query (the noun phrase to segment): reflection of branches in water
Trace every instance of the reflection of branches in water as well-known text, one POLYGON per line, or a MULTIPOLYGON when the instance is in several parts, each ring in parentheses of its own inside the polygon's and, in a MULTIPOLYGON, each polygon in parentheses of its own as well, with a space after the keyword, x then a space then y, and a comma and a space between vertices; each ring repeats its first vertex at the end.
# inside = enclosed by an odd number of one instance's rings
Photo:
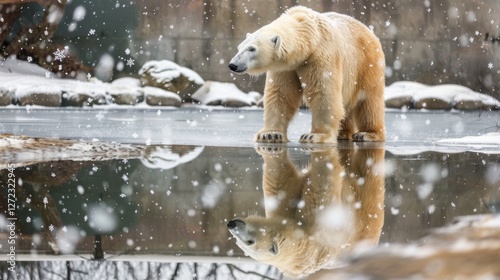
POLYGON ((251 271, 245 271, 238 267, 232 264, 227 264, 228 267, 233 278, 237 279, 239 278, 234 275, 233 269, 235 269, 242 273, 249 275, 255 275, 260 277, 263 279, 268 279, 272 280, 276 278, 271 278, 267 276, 251 271))
POLYGON ((193 263, 170 263, 148 262, 113 261, 99 260, 101 261, 89 261, 21 262, 16 263, 16 271, 15 275, 8 271, 6 264, 0 263, 0 279, 10 280, 11 279, 31 279, 35 280, 56 279, 71 279, 75 280, 84 279, 196 279, 263 279, 267 280, 274 279, 281 279, 281 273, 275 268, 270 266, 259 264, 193 263))

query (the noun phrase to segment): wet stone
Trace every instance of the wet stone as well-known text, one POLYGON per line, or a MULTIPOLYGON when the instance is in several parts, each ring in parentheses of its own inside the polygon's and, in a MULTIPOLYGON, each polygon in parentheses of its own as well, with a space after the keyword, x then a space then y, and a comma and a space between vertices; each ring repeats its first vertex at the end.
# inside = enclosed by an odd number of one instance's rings
POLYGON ((22 89, 17 89, 16 93, 17 100, 20 106, 35 105, 51 107, 60 107, 62 102, 62 92, 60 88, 54 87, 44 86, 35 87, 22 89))
POLYGON ((474 100, 463 100, 465 101, 460 101, 455 103, 453 106, 454 109, 461 110, 479 110, 481 109, 486 105, 481 102, 482 101, 474 100))
POLYGON ((144 97, 144 93, 142 89, 137 87, 131 87, 113 85, 109 87, 108 92, 112 99, 112 102, 119 105, 135 105, 143 101, 144 97))
POLYGON ((74 92, 65 92, 62 96, 62 106, 83 107, 87 106, 100 105, 106 105, 106 96, 102 94, 93 94, 85 92, 76 93, 74 92))
POLYGON ((450 110, 453 106, 449 103, 447 101, 435 98, 423 98, 415 102, 415 108, 418 109, 439 110, 450 110))
POLYGON ((11 105, 14 96, 13 92, 9 90, 6 88, 0 86, 0 106, 4 106, 11 105))
POLYGON ((414 102, 412 96, 398 96, 400 97, 396 97, 385 100, 385 104, 387 108, 395 108, 399 109, 404 107, 407 108, 413 108, 413 104, 414 102))
POLYGON ((158 88, 152 87, 144 87, 145 101, 148 105, 153 106, 172 106, 179 107, 181 104, 181 98, 175 93, 158 88))

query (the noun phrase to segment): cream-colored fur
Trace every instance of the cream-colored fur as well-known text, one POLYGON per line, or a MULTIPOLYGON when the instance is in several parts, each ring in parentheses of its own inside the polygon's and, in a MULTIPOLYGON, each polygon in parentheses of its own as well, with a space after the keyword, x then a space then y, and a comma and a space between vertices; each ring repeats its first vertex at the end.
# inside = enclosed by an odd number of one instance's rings
POLYGON ((339 255, 348 251, 359 243, 364 241, 369 244, 376 244, 379 239, 384 219, 383 205, 384 201, 384 149, 345 149, 341 150, 329 149, 311 152, 310 165, 306 172, 298 170, 289 158, 285 149, 258 147, 257 151, 261 154, 264 160, 263 190, 266 203, 266 217, 253 216, 231 220, 227 226, 237 241, 237 245, 249 256, 261 262, 276 266, 286 275, 292 277, 303 277, 321 269, 335 267, 339 255))
POLYGON ((234 72, 258 75, 267 72, 264 100, 264 128, 255 135, 255 142, 287 142, 287 127, 304 99, 312 113, 312 132, 301 135, 300 142, 323 143, 334 143, 339 139, 350 139, 358 141, 385 141, 384 110, 384 82, 385 60, 381 45, 377 37, 364 25, 351 17, 336 13, 319 13, 304 7, 298 6, 290 9, 273 22, 248 35, 246 40, 239 45, 237 54, 231 61, 229 66, 234 72))

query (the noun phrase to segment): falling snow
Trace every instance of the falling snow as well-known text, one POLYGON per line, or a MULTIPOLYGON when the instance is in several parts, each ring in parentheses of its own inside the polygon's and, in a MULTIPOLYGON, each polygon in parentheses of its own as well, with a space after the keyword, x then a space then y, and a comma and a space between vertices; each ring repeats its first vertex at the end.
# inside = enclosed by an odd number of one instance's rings
POLYGON ((129 58, 126 63, 126 65, 130 67, 134 65, 135 63, 134 64, 134 59, 130 58, 129 58))
POLYGON ((61 61, 61 63, 66 56, 65 53, 65 50, 60 50, 59 48, 53 53, 54 55, 54 59, 57 61, 61 61))

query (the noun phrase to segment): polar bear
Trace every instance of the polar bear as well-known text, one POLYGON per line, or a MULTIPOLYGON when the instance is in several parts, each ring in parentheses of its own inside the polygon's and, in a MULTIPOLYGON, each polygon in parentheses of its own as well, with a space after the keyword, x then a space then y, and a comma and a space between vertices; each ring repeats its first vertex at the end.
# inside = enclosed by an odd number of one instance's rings
POLYGON ((263 189, 266 208, 265 217, 257 216, 249 216, 245 218, 236 218, 228 222, 227 227, 236 240, 236 244, 249 256, 263 263, 274 265, 288 277, 303 277, 322 269, 333 268, 339 264, 338 257, 361 243, 366 244, 378 244, 384 220, 384 149, 337 149, 314 150, 310 156, 310 164, 307 172, 299 171, 289 158, 286 150, 279 147, 270 148, 256 147, 264 159, 263 178, 263 189))
POLYGON ((311 132, 303 134, 300 138, 301 143, 336 143, 337 139, 361 141, 385 141, 384 109, 385 59, 380 42, 373 32, 360 22, 348 16, 332 12, 326 13, 319 13, 303 6, 296 6, 288 10, 276 20, 251 34, 238 46, 238 52, 230 62, 229 67, 232 72, 240 74, 260 75, 267 72, 264 99, 264 128, 256 134, 254 141, 271 143, 288 142, 287 129, 303 100, 311 108, 312 118, 311 132))

